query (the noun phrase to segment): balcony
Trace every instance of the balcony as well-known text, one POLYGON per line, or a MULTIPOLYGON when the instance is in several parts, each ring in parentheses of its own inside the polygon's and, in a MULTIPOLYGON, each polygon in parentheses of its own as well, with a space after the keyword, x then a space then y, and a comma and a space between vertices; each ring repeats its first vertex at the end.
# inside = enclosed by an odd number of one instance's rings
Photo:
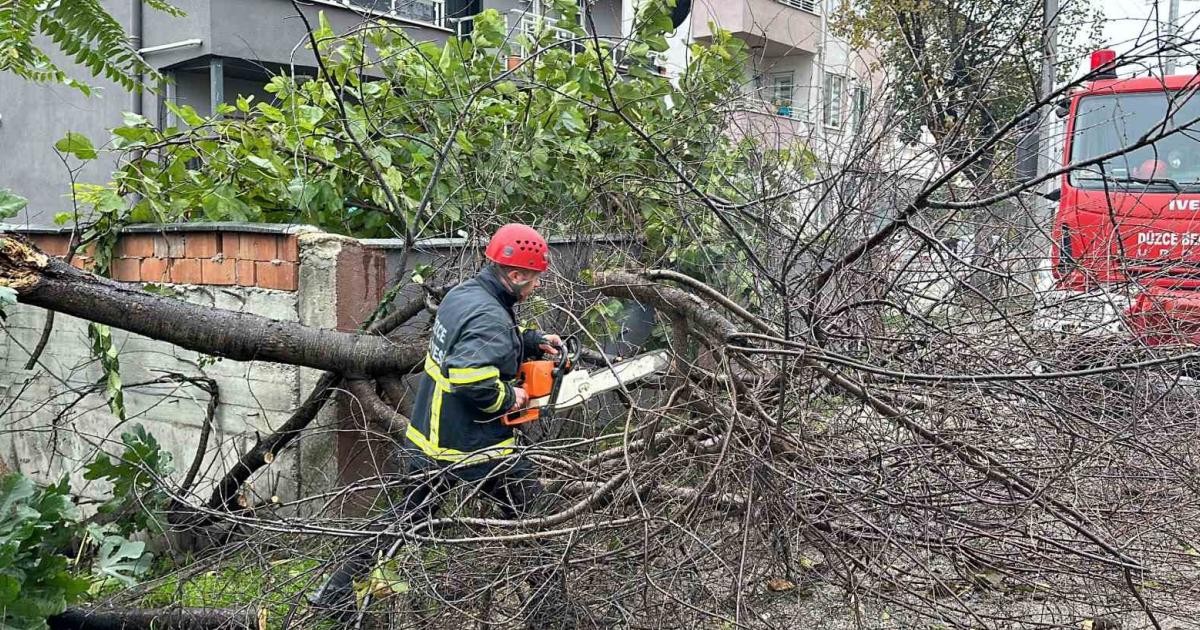
POLYGON ((761 47, 765 56, 782 56, 797 52, 816 53, 821 40, 820 2, 816 0, 723 0, 718 2, 699 2, 695 4, 692 26, 692 35, 696 40, 707 41, 713 36, 708 23, 713 22, 720 28, 727 30, 753 47, 761 47))
MULTIPOLYGON (((592 41, 592 37, 581 37, 562 26, 559 19, 525 10, 512 10, 504 15, 505 29, 512 54, 522 59, 530 57, 541 47, 561 47, 573 53, 579 53, 592 41)), ((605 30, 597 26, 598 40, 607 47, 607 53, 619 73, 626 73, 630 66, 626 54, 627 38, 606 35, 605 30)), ((474 16, 449 20, 454 24, 456 36, 460 39, 469 38, 473 28, 474 16)), ((667 76, 666 56, 653 53, 653 72, 667 76)))
POLYGON ((812 133, 809 124, 800 118, 777 113, 778 108, 752 102, 744 109, 734 111, 729 130, 729 135, 735 142, 745 139, 751 140, 761 148, 767 150, 780 150, 792 148, 798 145, 809 146, 812 141, 812 133))
POLYGON ((363 9, 381 15, 420 22, 440 27, 446 27, 446 13, 445 0, 349 0, 342 3, 352 8, 363 9))

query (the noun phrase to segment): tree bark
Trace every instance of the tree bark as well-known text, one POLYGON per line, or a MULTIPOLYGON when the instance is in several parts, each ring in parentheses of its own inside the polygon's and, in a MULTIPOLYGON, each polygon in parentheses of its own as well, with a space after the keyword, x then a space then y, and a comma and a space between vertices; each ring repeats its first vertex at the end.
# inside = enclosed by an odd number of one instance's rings
POLYGON ((265 626, 260 611, 249 609, 172 608, 168 609, 115 609, 69 608, 62 613, 51 617, 47 620, 50 630, 226 630, 230 629, 263 630, 265 626))

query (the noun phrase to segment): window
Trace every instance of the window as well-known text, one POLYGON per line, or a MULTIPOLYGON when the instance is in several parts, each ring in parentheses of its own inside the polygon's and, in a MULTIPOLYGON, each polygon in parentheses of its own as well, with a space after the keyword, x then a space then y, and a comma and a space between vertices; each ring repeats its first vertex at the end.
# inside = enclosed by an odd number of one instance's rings
POLYGON ((777 0, 782 4, 805 11, 816 14, 819 13, 820 7, 820 0, 777 0))
POLYGON ((824 96, 823 121, 826 126, 837 128, 842 126, 844 118, 844 107, 845 77, 826 72, 824 82, 824 96))
POLYGON ((853 105, 854 110, 853 113, 855 129, 856 132, 861 131, 864 125, 867 113, 869 98, 868 87, 859 85, 854 88, 853 105))
POLYGON ((776 114, 790 117, 794 115, 794 72, 781 72, 771 74, 771 106, 776 114))
POLYGON ((1130 188, 1193 192, 1200 189, 1200 125, 1189 125, 1200 116, 1200 98, 1180 90, 1092 96, 1082 97, 1077 106, 1071 141, 1071 163, 1077 163, 1094 160, 1134 144, 1143 136, 1162 137, 1149 144, 1085 167, 1076 167, 1071 174, 1071 185, 1088 189, 1130 188))
POLYGON ((445 21, 445 0, 350 0, 342 3, 353 6, 401 18, 443 26, 445 21))

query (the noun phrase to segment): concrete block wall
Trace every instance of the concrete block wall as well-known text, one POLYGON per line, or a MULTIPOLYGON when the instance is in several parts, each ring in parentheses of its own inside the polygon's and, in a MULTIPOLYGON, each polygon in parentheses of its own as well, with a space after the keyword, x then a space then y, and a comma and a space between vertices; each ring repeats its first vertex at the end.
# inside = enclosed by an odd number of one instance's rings
MULTIPOLYGON (((363 247, 356 241, 305 227, 223 224, 134 227, 119 237, 112 276, 119 281, 165 285, 184 301, 321 327, 354 330, 380 299, 385 263, 383 254, 363 247)), ((42 331, 47 312, 23 304, 9 309, 0 340, 0 458, 8 467, 48 483, 69 475, 77 492, 98 498, 109 489, 82 479, 82 467, 100 451, 119 452, 122 427, 108 409, 101 392, 89 390, 103 374, 91 356, 86 321, 58 314, 49 343, 38 364, 28 371, 24 366, 42 331)), ((319 377, 318 371, 257 361, 241 362, 209 357, 113 328, 114 343, 119 351, 128 425, 142 424, 172 455, 180 479, 196 453, 209 396, 193 385, 179 383, 145 384, 169 373, 210 377, 218 383, 220 399, 196 492, 206 497, 213 481, 222 476, 259 437, 283 424, 319 377)), ((252 488, 255 501, 294 498, 332 487, 338 477, 334 434, 340 427, 338 408, 332 405, 314 428, 253 479, 252 488)), ((66 254, 69 236, 64 230, 36 229, 24 233, 49 255, 66 254)), ((88 251, 73 262, 86 269, 91 264, 88 251)))

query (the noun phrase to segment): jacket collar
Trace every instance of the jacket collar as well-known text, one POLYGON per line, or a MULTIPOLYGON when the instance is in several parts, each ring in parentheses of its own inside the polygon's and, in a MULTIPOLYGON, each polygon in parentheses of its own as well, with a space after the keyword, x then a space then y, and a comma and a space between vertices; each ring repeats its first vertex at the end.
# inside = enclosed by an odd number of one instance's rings
POLYGON ((503 282, 499 275, 499 269, 494 265, 487 265, 477 276, 482 286, 511 312, 518 300, 517 296, 512 293, 503 282))

